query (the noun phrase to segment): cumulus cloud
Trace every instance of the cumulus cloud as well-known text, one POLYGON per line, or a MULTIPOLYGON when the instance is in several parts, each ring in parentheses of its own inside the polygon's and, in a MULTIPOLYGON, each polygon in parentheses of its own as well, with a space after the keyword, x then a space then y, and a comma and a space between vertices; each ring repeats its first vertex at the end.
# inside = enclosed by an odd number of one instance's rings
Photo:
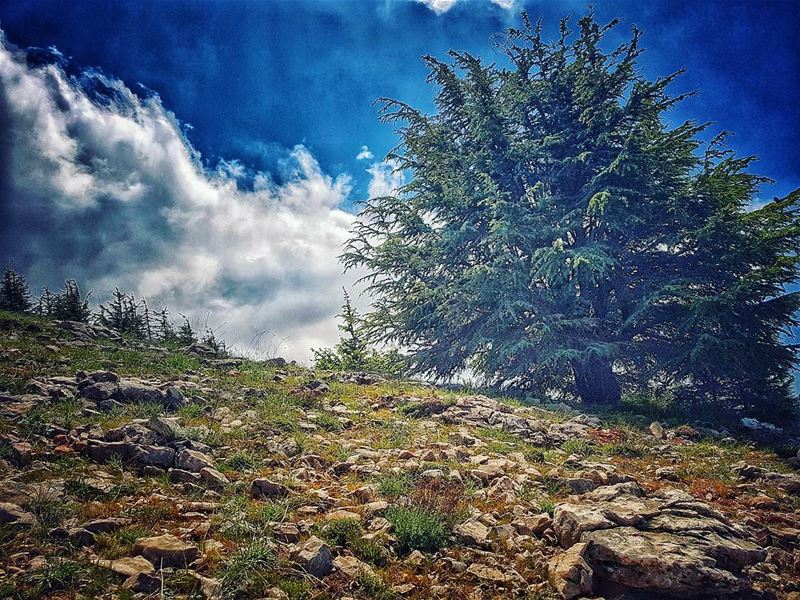
POLYGON ((343 276, 337 259, 355 216, 339 207, 351 192, 348 176, 328 176, 303 145, 289 150, 276 173, 252 173, 238 161, 227 161, 208 169, 183 134, 181 125, 156 96, 140 97, 120 82, 96 72, 75 72, 53 51, 18 51, 0 35, 0 221, 2 228, 0 255, 24 268, 32 282, 56 282, 70 276, 101 292, 117 286, 147 297, 151 305, 162 304, 188 316, 222 326, 223 337, 245 347, 254 334, 264 330, 268 339, 285 339, 282 352, 293 358, 308 359, 308 348, 332 344, 338 338, 334 317, 341 303, 341 286, 351 286, 357 274, 343 276))
POLYGON ((356 160, 372 160, 374 157, 373 153, 370 150, 366 145, 362 145, 360 152, 356 155, 356 160))
POLYGON ((396 161, 389 160, 384 162, 375 162, 366 170, 370 175, 370 180, 368 186, 368 197, 371 198, 383 196, 394 195, 396 192, 405 182, 403 172, 398 170, 396 161))
POLYGON ((489 0, 494 4, 495 4, 504 9, 510 11, 516 9, 516 0, 489 0))
POLYGON ((417 0, 425 5, 431 10, 437 14, 442 14, 448 11, 455 5, 458 0, 417 0))
MULTIPOLYGON (((417 0, 438 15, 442 15, 459 3, 465 2, 465 0, 417 0)), ((515 10, 517 2, 516 0, 488 0, 492 3, 508 11, 515 10)))

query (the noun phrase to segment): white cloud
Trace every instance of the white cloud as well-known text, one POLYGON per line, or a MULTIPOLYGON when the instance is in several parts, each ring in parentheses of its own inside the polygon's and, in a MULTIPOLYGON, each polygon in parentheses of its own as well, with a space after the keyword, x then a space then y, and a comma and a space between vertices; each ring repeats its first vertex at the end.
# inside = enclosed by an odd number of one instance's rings
POLYGON ((371 177, 368 186, 368 198, 392 195, 404 184, 404 177, 402 171, 397 171, 397 163, 391 160, 384 162, 374 162, 367 170, 371 177))
POLYGON ((0 103, 5 112, 0 143, 0 196, 13 240, 9 244, 34 283, 70 276, 101 292, 117 286, 146 296, 151 305, 164 304, 195 319, 223 325, 223 337, 245 347, 256 332, 266 331, 266 339, 287 340, 281 352, 290 357, 307 360, 309 348, 333 344, 338 336, 334 317, 341 304, 341 286, 352 286, 356 274, 343 275, 337 259, 355 216, 339 208, 350 192, 350 178, 327 176, 307 149, 300 145, 288 152, 279 174, 250 173, 251 186, 243 184, 249 173, 238 161, 222 162, 214 171, 204 168, 197 153, 181 133, 180 125, 157 98, 140 99, 120 82, 103 78, 113 94, 99 99, 54 65, 32 68, 26 64, 24 54, 11 49, 0 36, 0 103))
POLYGON ((356 155, 356 160, 372 160, 374 157, 373 153, 370 150, 366 145, 362 145, 360 152, 356 155))
MULTIPOLYGON (((441 15, 447 12, 451 9, 458 3, 464 2, 467 0, 416 0, 416 1, 425 5, 431 10, 438 15, 441 15)), ((517 5, 517 0, 489 0, 491 3, 509 11, 515 10, 517 5)))
POLYGON ((419 2, 427 6, 427 7, 438 15, 440 15, 448 11, 456 4, 458 0, 416 0, 419 2))
POLYGON ((510 11, 516 9, 516 0, 489 0, 494 4, 495 4, 504 9, 510 11))

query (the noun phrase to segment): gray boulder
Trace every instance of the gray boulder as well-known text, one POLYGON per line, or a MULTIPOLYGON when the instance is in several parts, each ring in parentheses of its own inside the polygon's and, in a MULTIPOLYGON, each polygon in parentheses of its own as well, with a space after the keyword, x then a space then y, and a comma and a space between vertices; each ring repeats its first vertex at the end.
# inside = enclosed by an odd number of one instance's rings
POLYGON ((582 553, 595 579, 604 579, 620 586, 661 594, 701 597, 747 592, 751 587, 744 568, 765 560, 766 552, 749 539, 745 530, 734 525, 715 509, 678 490, 664 490, 648 495, 635 483, 623 483, 599 488, 556 507, 553 522, 553 529, 561 546, 568 549, 582 543, 589 543, 582 553))

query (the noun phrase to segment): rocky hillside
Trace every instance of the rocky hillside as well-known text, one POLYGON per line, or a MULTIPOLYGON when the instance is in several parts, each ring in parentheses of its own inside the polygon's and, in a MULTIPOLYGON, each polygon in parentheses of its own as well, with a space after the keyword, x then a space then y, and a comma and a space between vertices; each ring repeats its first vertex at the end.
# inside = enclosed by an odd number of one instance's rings
POLYGON ((265 362, 215 358, 185 350, 136 346, 110 331, 68 323, 49 323, 4 313, 0 319, 0 598, 470 598, 800 598, 800 476, 797 461, 713 428, 644 423, 644 427, 567 411, 557 412, 362 375, 315 373, 277 359, 265 362))

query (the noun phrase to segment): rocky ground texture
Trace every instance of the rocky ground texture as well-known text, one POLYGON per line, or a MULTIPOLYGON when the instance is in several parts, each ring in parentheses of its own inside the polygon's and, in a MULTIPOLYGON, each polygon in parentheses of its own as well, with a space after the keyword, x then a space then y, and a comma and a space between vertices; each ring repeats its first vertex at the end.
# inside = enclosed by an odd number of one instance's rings
POLYGON ((278 359, 260 362, 209 356, 202 348, 180 349, 136 345, 105 329, 39 321, 2 313, 0 327, 0 597, 7 598, 533 598, 800 598, 800 478, 796 446, 775 451, 709 425, 677 426, 531 406, 362 374, 316 373, 278 359))

